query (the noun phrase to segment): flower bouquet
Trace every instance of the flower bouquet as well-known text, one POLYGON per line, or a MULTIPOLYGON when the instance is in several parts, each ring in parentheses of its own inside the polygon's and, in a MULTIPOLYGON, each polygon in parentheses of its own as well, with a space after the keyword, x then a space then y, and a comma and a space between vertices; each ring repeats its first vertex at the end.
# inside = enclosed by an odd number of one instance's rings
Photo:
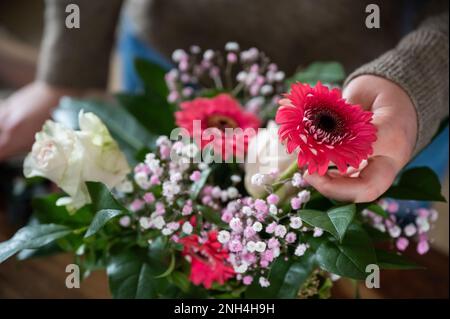
POLYGON ((400 254, 410 243, 417 242, 417 252, 423 255, 428 249, 428 232, 437 215, 433 208, 403 209, 405 200, 442 201, 439 181, 430 169, 423 167, 404 171, 390 189, 370 203, 342 203, 323 196, 304 180, 304 173, 324 175, 330 169, 341 175, 351 169, 356 172, 372 153, 372 144, 376 139, 376 127, 371 123, 372 113, 342 99, 339 86, 345 75, 339 63, 314 63, 288 79, 268 57, 257 49, 241 50, 237 43, 228 43, 224 51, 202 50, 195 45, 188 51, 176 50, 172 58, 176 67, 168 72, 145 60, 136 60, 136 69, 143 83, 143 91, 138 94, 118 94, 114 103, 95 100, 63 99, 53 117, 36 136, 36 141, 24 164, 25 177, 44 177, 59 186, 63 193, 33 199, 34 213, 31 221, 9 240, 0 244, 0 263, 17 253, 20 260, 53 252, 72 252, 83 279, 97 269, 106 269, 112 296, 118 298, 329 298, 332 282, 341 276, 364 281, 373 267, 408 269, 417 267, 400 254))

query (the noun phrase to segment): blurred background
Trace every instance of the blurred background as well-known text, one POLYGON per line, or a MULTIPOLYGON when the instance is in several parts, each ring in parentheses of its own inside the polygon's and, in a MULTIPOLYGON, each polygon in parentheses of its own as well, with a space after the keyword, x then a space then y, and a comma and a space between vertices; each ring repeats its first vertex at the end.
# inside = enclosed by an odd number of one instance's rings
MULTIPOLYGON (((43 27, 44 0, 0 0, 0 101, 12 91, 34 80, 36 66, 43 27)), ((71 256, 61 255, 43 259, 35 259, 19 263, 14 258, 0 265, 0 298, 109 298, 106 278, 102 272, 95 273, 82 284, 80 289, 66 289, 65 284, 65 266, 71 262, 71 256)), ((416 262, 425 266, 425 270, 403 271, 383 271, 381 279, 381 288, 369 290, 361 286, 361 298, 448 298, 449 277, 448 270, 449 234, 448 203, 435 205, 440 214, 439 219, 432 232, 432 250, 424 256, 419 256, 411 249, 406 253, 416 262)), ((5 163, 0 163, 0 241, 6 240, 27 221, 29 214, 29 203, 30 193, 23 192, 25 185, 21 177, 21 158, 5 163)), ((111 60, 112 70, 107 87, 112 92, 120 89, 119 79, 120 69, 119 60, 114 52, 111 60)), ((351 282, 342 280, 337 282, 333 290, 333 298, 353 298, 354 288, 351 282)), ((444 194, 448 199, 448 176, 444 183, 444 194)), ((35 188, 34 192, 43 191, 35 188)))

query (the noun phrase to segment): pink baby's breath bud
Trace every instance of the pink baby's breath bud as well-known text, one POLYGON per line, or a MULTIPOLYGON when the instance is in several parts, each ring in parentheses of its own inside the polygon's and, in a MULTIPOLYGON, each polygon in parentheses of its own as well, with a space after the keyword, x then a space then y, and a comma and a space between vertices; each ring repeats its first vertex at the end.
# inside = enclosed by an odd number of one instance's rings
POLYGON ((296 197, 295 197, 293 198, 292 198, 290 202, 292 209, 296 210, 300 209, 300 208, 302 204, 302 202, 300 198, 296 197))
POLYGON ((214 55, 215 55, 213 50, 209 49, 205 51, 203 55, 203 59, 206 61, 211 61, 213 59, 214 55))
POLYGON ((179 70, 184 72, 188 70, 189 66, 189 64, 187 60, 181 60, 179 64, 178 65, 179 70))
POLYGON ((294 254, 297 256, 303 256, 305 253, 308 247, 308 245, 303 243, 301 244, 299 244, 295 250, 294 254))
POLYGON ((406 225, 404 229, 403 230, 404 232, 407 237, 411 237, 415 235, 417 231, 417 230, 416 226, 412 223, 406 225))
POLYGON ((243 231, 242 224, 241 220, 239 218, 235 217, 234 218, 233 217, 229 223, 230 228, 234 231, 237 232, 241 232, 243 231))
POLYGON ((299 195, 297 195, 299 199, 300 199, 302 203, 307 203, 310 199, 310 191, 306 190, 302 190, 302 191, 297 194, 299 195))
POLYGON ((267 198, 267 202, 274 205, 278 204, 279 200, 279 196, 275 194, 270 194, 267 198))
POLYGON ((120 218, 119 223, 122 227, 126 228, 130 226, 131 222, 131 218, 128 216, 124 216, 120 218))
POLYGON ((201 178, 201 176, 202 176, 200 171, 197 170, 193 172, 190 176, 190 180, 194 182, 198 182, 201 178))
POLYGON ((173 230, 171 231, 175 231, 179 229, 180 228, 180 224, 177 222, 171 222, 166 225, 168 229, 173 230))
POLYGON ((236 79, 239 82, 245 82, 247 78, 248 74, 246 73, 248 72, 242 71, 237 74, 236 79))
POLYGON ((267 213, 268 211, 268 207, 265 201, 261 199, 256 199, 255 202, 254 206, 257 211, 261 213, 267 213))
POLYGON ((394 213, 398 212, 399 208, 399 204, 395 201, 393 201, 388 204, 387 211, 390 213, 394 213))
POLYGON ((270 238, 268 241, 268 248, 270 249, 274 249, 279 247, 280 245, 280 243, 278 239, 274 238, 270 238))
POLYGON ((232 64, 236 63, 237 61, 237 55, 235 53, 231 53, 231 52, 227 54, 227 61, 232 64))
POLYGON ((191 202, 190 204, 189 202, 185 204, 182 209, 182 215, 185 216, 189 215, 193 212, 193 208, 191 202))
POLYGON ((297 238, 296 234, 292 232, 290 232, 286 234, 285 239, 287 243, 291 243, 290 244, 295 242, 297 238))
POLYGON ((270 286, 270 284, 269 280, 265 279, 267 278, 261 277, 259 279, 259 283, 261 287, 265 288, 270 286))
POLYGON ((186 73, 182 73, 184 74, 181 74, 180 79, 182 83, 188 83, 192 81, 192 79, 190 75, 186 73))
POLYGON ((417 246, 417 252, 421 255, 425 254, 429 251, 430 247, 428 241, 426 240, 420 240, 417 246))
POLYGON ((183 87, 182 94, 185 97, 191 97, 193 95, 194 91, 191 87, 185 87, 184 89, 183 87))
POLYGON ((159 185, 160 183, 159 177, 157 175, 153 175, 151 176, 149 181, 151 185, 159 185))
POLYGON ((257 96, 259 93, 260 89, 260 85, 255 83, 256 84, 251 85, 249 91, 251 96, 257 96))
POLYGON ((214 68, 213 66, 210 70, 210 76, 213 78, 219 77, 220 73, 220 69, 219 68, 214 66, 214 68))
POLYGON ((192 45, 190 48, 190 52, 194 54, 199 54, 201 52, 201 48, 197 45, 192 45))
POLYGON ((401 228, 396 225, 394 225, 394 226, 388 229, 388 231, 390 235, 392 238, 396 238, 400 236, 401 232, 401 228))
POLYGON ((155 212, 158 214, 164 214, 165 212, 165 205, 163 203, 159 202, 157 202, 155 206, 155 212))
POLYGON ((266 84, 262 86, 260 91, 262 95, 269 95, 273 93, 273 87, 271 85, 267 84, 266 84))
POLYGON ((160 155, 162 159, 168 159, 170 156, 171 148, 167 145, 161 145, 159 149, 160 155))
POLYGON ((238 43, 236 42, 227 42, 225 45, 225 50, 228 51, 238 51, 240 48, 238 43))
POLYGON ((247 226, 244 231, 244 236, 245 238, 249 238, 253 237, 256 233, 256 232, 252 227, 248 226, 247 226))
POLYGON ((314 228, 313 237, 321 237, 323 234, 323 229, 319 228, 320 227, 316 227, 314 228))
POLYGON ((287 231, 286 227, 283 225, 277 225, 274 232, 275 236, 282 238, 286 235, 287 231))
POLYGON ((144 194, 143 199, 147 204, 150 204, 154 202, 155 200, 154 194, 150 192, 144 194))
POLYGON ((295 173, 292 178, 292 182, 291 182, 294 187, 306 187, 307 185, 306 181, 305 181, 300 173, 295 173))
POLYGON ((229 244, 228 246, 230 251, 233 252, 240 252, 243 248, 242 243, 238 240, 232 240, 229 244))
POLYGON ((221 217, 222 221, 227 222, 225 223, 230 223, 231 219, 233 218, 233 214, 231 212, 227 211, 223 213, 221 217))
POLYGON ((270 223, 265 229, 266 233, 270 234, 274 233, 275 229, 277 225, 277 223, 275 222, 270 223))
POLYGON ((242 281, 244 285, 248 285, 247 286, 252 284, 253 280, 253 277, 249 275, 245 276, 244 276, 242 281))
POLYGON ((169 103, 174 103, 179 99, 179 95, 177 91, 174 91, 170 92, 167 99, 169 103))
POLYGON ((213 201, 211 196, 207 195, 205 196, 203 196, 201 200, 203 205, 208 205, 213 201))
POLYGON ((139 199, 135 199, 130 205, 130 210, 134 212, 136 212, 140 210, 144 207, 145 202, 139 199))
POLYGON ((405 251, 409 244, 409 240, 407 238, 403 237, 399 237, 396 242, 396 246, 399 251, 405 251))
POLYGON ((187 54, 184 50, 180 49, 176 49, 172 54, 172 60, 175 62, 179 62, 187 58, 187 54))

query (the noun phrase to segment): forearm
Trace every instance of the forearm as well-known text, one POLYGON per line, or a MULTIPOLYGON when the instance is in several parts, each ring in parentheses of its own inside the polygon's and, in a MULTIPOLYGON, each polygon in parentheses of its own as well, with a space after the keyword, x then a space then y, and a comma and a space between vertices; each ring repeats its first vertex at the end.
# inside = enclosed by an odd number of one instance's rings
POLYGON ((421 24, 418 29, 404 37, 396 47, 375 60, 363 66, 352 73, 346 81, 346 85, 356 77, 363 74, 371 74, 383 77, 397 84, 404 89, 412 101, 417 112, 418 126, 418 131, 414 154, 416 154, 428 144, 436 132, 440 124, 448 115, 449 78, 448 80, 449 64, 448 56, 449 52, 448 39, 448 12, 428 19, 421 24))
POLYGON ((71 87, 82 89, 87 88, 105 89, 107 82, 110 52, 114 41, 115 28, 120 10, 122 0, 46 0, 45 23, 45 29, 37 75, 37 80, 56 86, 71 87), (65 20, 68 15, 65 11, 68 4, 77 4, 80 9, 80 28, 70 29, 66 27, 65 20))

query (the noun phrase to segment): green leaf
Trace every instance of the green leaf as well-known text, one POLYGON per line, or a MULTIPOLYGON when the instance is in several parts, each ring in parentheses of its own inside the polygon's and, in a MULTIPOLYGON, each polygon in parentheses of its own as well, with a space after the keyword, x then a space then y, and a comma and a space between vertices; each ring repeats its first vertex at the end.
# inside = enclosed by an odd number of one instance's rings
POLYGON ((388 218, 389 216, 389 215, 380 205, 373 203, 372 203, 368 205, 363 209, 371 210, 370 211, 384 218, 388 218))
POLYGON ((169 266, 166 271, 159 275, 154 278, 163 278, 169 276, 173 271, 175 267, 176 257, 175 259, 175 254, 172 253, 170 262, 169 266))
POLYGON ((348 227, 353 219, 357 207, 353 204, 349 205, 341 206, 327 211, 327 214, 337 232, 339 241, 342 241, 344 237, 348 227))
POLYGON ((299 290, 313 272, 315 263, 315 257, 313 252, 307 251, 298 261, 294 261, 287 272, 282 285, 276 298, 290 298, 288 299, 296 298, 299 290))
POLYGON ((257 280, 256 280, 249 286, 245 293, 246 298, 295 298, 300 288, 312 272, 314 265, 314 254, 309 252, 298 259, 296 258, 291 258, 287 261, 285 261, 283 256, 278 258, 272 264, 268 278, 271 286, 262 288, 257 280))
POLYGON ((46 257, 54 255, 63 252, 63 249, 57 244, 58 243, 54 241, 36 249, 25 249, 20 251, 17 255, 17 259, 23 261, 21 260, 25 260, 35 258, 46 257))
POLYGON ((55 119, 69 127, 78 128, 78 113, 82 110, 96 114, 105 124, 113 137, 119 144, 122 150, 126 153, 128 161, 132 164, 136 162, 134 158, 135 153, 146 147, 153 148, 157 137, 151 133, 144 127, 125 109, 122 106, 107 102, 98 100, 81 100, 65 97, 60 100, 59 107, 55 110, 54 115, 55 119))
POLYGON ((445 197, 441 193, 441 185, 439 179, 432 169, 428 167, 415 167, 417 168, 412 168, 403 172, 396 183, 388 189, 388 190, 382 197, 394 198, 404 200, 442 201, 446 201, 445 197))
POLYGON ((153 96, 148 93, 144 95, 135 95, 123 93, 115 95, 117 98, 129 113, 134 116, 137 121, 150 132, 157 136, 162 135, 170 135, 171 131, 176 127, 175 123, 174 114, 175 109, 174 109, 173 105, 167 103, 165 99, 163 100, 157 96, 153 96))
POLYGON ((34 211, 34 215, 38 220, 42 224, 50 224, 50 223, 70 226, 73 227, 80 227, 84 226, 89 225, 93 218, 93 213, 88 207, 84 207, 80 209, 74 213, 69 213, 67 209, 63 206, 56 206, 56 201, 62 196, 57 194, 52 194, 45 197, 38 197, 33 199, 32 204, 34 211))
POLYGON ((71 233, 73 231, 66 226, 53 224, 47 224, 43 225, 39 224, 37 225, 26 226, 17 231, 15 235, 10 240, 0 243, 0 263, 22 250, 27 249, 35 249, 44 246, 57 239, 65 236, 71 233))
POLYGON ((372 243, 366 232, 357 224, 351 224, 348 229, 347 233, 342 243, 331 240, 323 242, 316 252, 316 256, 318 264, 323 270, 342 276, 360 280, 365 279, 366 275, 365 269, 367 265, 377 263, 375 251, 372 243))
POLYGON ((174 285, 175 285, 181 290, 186 293, 189 289, 191 284, 186 274, 178 271, 175 271, 170 274, 170 279, 174 285))
POLYGON ((165 80, 165 76, 166 72, 163 68, 156 64, 151 62, 146 59, 136 58, 134 62, 136 71, 139 76, 143 82, 145 87, 149 92, 153 92, 165 100, 168 95, 168 89, 165 80))
POLYGON ((108 188, 102 183, 98 182, 86 182, 87 188, 92 201, 92 205, 93 211, 108 210, 108 209, 125 211, 126 209, 121 205, 117 201, 112 195, 108 188))
POLYGON ((111 220, 118 216, 123 215, 123 211, 122 210, 112 209, 103 209, 99 211, 98 211, 95 216, 86 233, 84 237, 86 238, 92 236, 98 232, 105 225, 111 220))
POLYGON ((307 210, 309 209, 300 210, 299 214, 303 221, 313 226, 318 227, 326 231, 331 234, 340 241, 342 241, 345 235, 348 226, 351 222, 355 214, 356 208, 354 204, 351 204, 330 209, 326 212, 315 210, 307 210))
POLYGON ((420 269, 425 267, 420 266, 401 255, 397 253, 390 252, 378 249, 376 249, 377 263, 382 269, 420 269))
MULTIPOLYGON (((160 297, 167 290, 169 283, 167 278, 155 278, 168 266, 165 262, 165 256, 161 251, 159 247, 149 251, 144 249, 132 248, 134 249, 121 250, 117 253, 110 256, 107 267, 107 273, 109 281, 110 290, 114 298, 127 299, 143 299, 160 297)), ((159 239, 156 244, 159 245, 159 239)))
POLYGON ((211 172, 211 170, 212 169, 208 168, 202 171, 200 180, 192 184, 190 191, 191 195, 190 196, 193 200, 197 198, 200 192, 204 186, 207 181, 209 176, 211 172))
POLYGON ((326 213, 321 211, 315 210, 304 209, 299 211, 299 215, 303 221, 311 225, 312 226, 318 227, 326 231, 334 236, 334 237, 339 238, 339 236, 334 226, 329 217, 326 213))
POLYGON ((320 81, 324 83, 336 84, 340 84, 345 78, 345 72, 343 67, 340 63, 336 62, 314 62, 304 69, 300 71, 295 74, 291 78, 287 79, 287 83, 290 84, 297 82, 307 83, 313 85, 320 81))
POLYGON ((205 220, 219 227, 220 228, 228 228, 228 225, 224 222, 222 221, 220 212, 210 207, 206 206, 198 206, 199 211, 201 211, 203 216, 205 220))

